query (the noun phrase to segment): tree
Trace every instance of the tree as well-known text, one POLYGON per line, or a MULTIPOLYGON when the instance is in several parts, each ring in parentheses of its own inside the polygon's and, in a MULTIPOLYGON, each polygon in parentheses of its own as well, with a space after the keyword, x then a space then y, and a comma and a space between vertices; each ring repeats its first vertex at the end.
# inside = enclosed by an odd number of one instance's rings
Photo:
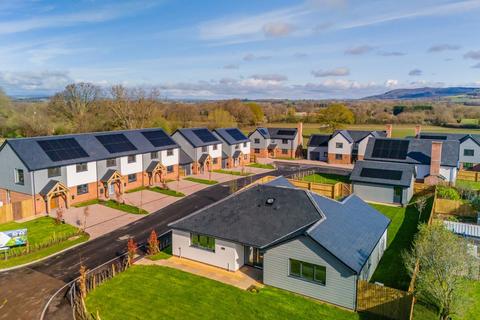
POLYGON ((264 121, 264 118, 265 116, 262 108, 258 103, 254 102, 253 102, 246 103, 250 110, 253 115, 254 125, 255 125, 264 121))
POLYGON ((234 118, 228 111, 218 108, 212 111, 208 116, 209 128, 213 129, 214 128, 231 127, 236 126, 236 123, 234 118))
POLYGON ((469 255, 467 243, 464 239, 457 236, 443 226, 442 222, 435 222, 431 225, 421 225, 413 243, 413 249, 409 252, 404 252, 403 256, 407 269, 413 277, 417 269, 415 294, 422 300, 437 307, 440 319, 447 319, 458 310, 461 310, 463 301, 460 297, 460 291, 461 285, 465 278, 471 277, 475 264, 473 256, 469 255))
POLYGON ((354 124, 355 118, 353 112, 343 104, 332 104, 319 112, 319 122, 327 125, 331 130, 335 130, 339 128, 344 124, 354 124))
POLYGON ((128 242, 127 243, 127 262, 128 266, 132 266, 134 263, 134 258, 137 252, 137 245, 133 238, 129 238, 128 242))
POLYGON ((157 235, 155 231, 156 230, 152 230, 148 240, 148 255, 153 255, 157 254, 160 250, 159 249, 159 243, 157 235))
POLYGON ((419 222, 421 217, 421 216, 426 206, 427 202, 427 198, 425 197, 419 197, 415 202, 415 206, 417 210, 419 213, 419 222))

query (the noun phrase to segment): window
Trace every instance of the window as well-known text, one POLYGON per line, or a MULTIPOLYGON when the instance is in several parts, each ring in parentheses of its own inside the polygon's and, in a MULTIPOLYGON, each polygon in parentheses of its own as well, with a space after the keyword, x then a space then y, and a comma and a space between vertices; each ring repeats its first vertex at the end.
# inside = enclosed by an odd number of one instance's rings
POLYGON ((213 150, 218 150, 218 145, 213 145, 213 150))
POLYGON ((255 144, 259 144, 260 143, 260 139, 256 138, 255 137, 254 142, 255 144))
POLYGON ((24 170, 22 169, 15 169, 15 183, 19 185, 24 185, 24 170))
POLYGON ((129 174, 128 177, 128 182, 131 183, 137 181, 137 177, 136 174, 129 174))
POLYGON ((218 159, 217 158, 213 158, 213 164, 217 164, 218 163, 218 159))
POLYGON ((244 146, 246 149, 247 145, 247 142, 244 142, 243 144, 243 148, 244 146))
POLYGON ((76 172, 78 173, 88 171, 88 168, 87 163, 78 163, 80 164, 76 164, 76 172))
POLYGON ((202 152, 207 152, 208 151, 208 147, 207 146, 203 146, 205 147, 202 147, 202 152))
POLYGON ((207 236, 194 233, 191 233, 191 246, 203 249, 209 250, 214 252, 215 250, 215 238, 207 236))
POLYGON ((167 171, 168 173, 172 173, 174 170, 174 166, 172 165, 168 166, 167 167, 167 171))
POLYGON ((78 185, 77 188, 77 195, 87 194, 89 192, 88 189, 88 184, 81 184, 83 185, 78 185))
POLYGON ((259 154, 260 153, 260 149, 256 148, 254 149, 254 153, 259 154))
POLYGON ((174 154, 174 150, 173 149, 169 149, 168 151, 167 149, 167 156, 173 156, 174 154))
POLYGON ((288 144, 288 140, 286 139, 282 139, 282 144, 288 144))
POLYGON ((48 178, 56 177, 61 176, 61 168, 59 167, 55 167, 53 168, 48 168, 48 178))
POLYGON ((130 163, 135 163, 136 161, 136 155, 129 155, 127 159, 127 162, 130 163))
POLYGON ((303 280, 314 282, 322 285, 326 285, 326 267, 304 262, 298 260, 290 259, 290 270, 289 274, 294 277, 299 278, 303 280))
POLYGON ((158 157, 158 151, 155 151, 150 153, 150 158, 153 159, 157 159, 158 157))
POLYGON ((238 144, 236 145, 235 146, 235 150, 239 150, 240 149, 240 145, 238 144))
POLYGON ((343 148, 343 143, 339 142, 336 143, 336 148, 343 148))
POLYGON ((335 154, 335 159, 338 160, 342 160, 342 154, 335 154))
POLYGON ((474 150, 472 149, 464 149, 464 156, 474 156, 474 150))
POLYGON ((288 155, 288 149, 282 149, 282 154, 286 155, 287 153, 288 155))
POLYGON ((116 159, 107 159, 106 162, 106 166, 109 167, 115 167, 117 164, 116 159))

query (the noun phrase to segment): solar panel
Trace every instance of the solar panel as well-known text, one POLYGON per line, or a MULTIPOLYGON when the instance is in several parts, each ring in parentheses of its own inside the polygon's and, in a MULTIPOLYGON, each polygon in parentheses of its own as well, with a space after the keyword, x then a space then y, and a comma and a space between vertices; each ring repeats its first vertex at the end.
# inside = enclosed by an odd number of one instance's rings
POLYGON ((383 169, 369 168, 362 168, 360 175, 362 177, 375 178, 382 179, 397 180, 401 180, 402 175, 402 171, 394 170, 383 169))
POLYGON ((64 138, 60 139, 54 139, 37 141, 37 142, 51 160, 55 162, 58 161, 68 160, 80 158, 85 158, 90 156, 87 153, 79 144, 74 138, 64 138))
POLYGON ((203 142, 206 143, 217 141, 217 138, 207 129, 195 129, 191 131, 203 142))
POLYGON ((104 147, 111 153, 116 153, 129 151, 138 150, 127 138, 124 134, 107 134, 105 135, 101 135, 95 136, 104 147))
POLYGON ((295 133, 295 131, 293 130, 280 130, 276 133, 279 135, 294 135, 295 133))
POLYGON ((268 135, 267 131, 263 128, 259 128, 258 131, 263 135, 268 135))
POLYGON ((421 135, 420 138, 423 139, 440 140, 447 140, 447 137, 446 136, 432 135, 421 135))
POLYGON ((235 128, 236 129, 226 129, 226 131, 233 139, 237 141, 246 140, 247 138, 240 130, 235 128))
POLYGON ((405 159, 407 155, 409 142, 408 140, 398 140, 380 139, 376 139, 375 142, 372 154, 372 157, 378 158, 393 159, 405 159))
POLYGON ((146 131, 142 132, 143 136, 155 147, 161 147, 165 146, 172 145, 174 144, 173 140, 162 130, 156 130, 154 131, 146 131))

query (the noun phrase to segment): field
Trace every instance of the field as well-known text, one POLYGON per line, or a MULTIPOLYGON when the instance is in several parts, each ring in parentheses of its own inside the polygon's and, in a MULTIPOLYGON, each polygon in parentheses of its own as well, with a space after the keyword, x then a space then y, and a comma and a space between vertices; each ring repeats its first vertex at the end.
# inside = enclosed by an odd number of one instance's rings
POLYGON ((89 312, 94 314, 98 312, 102 320, 139 319, 140 317, 146 319, 219 319, 239 320, 258 319, 304 319, 347 320, 360 319, 359 315, 330 305, 320 303, 285 291, 267 287, 261 288, 258 293, 250 292, 212 280, 174 269, 158 266, 133 266, 133 267, 98 287, 87 296, 86 302, 89 312))

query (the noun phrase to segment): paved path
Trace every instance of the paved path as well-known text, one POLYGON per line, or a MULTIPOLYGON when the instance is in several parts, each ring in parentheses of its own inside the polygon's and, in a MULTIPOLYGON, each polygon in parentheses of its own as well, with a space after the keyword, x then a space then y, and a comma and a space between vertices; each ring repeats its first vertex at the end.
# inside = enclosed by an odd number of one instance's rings
MULTIPOLYGON (((168 224, 197 210, 222 199, 229 195, 229 187, 225 184, 218 184, 201 190, 141 219, 86 243, 29 267, 10 272, 0 273, 0 301, 7 298, 7 304, 0 312, 0 319, 38 319, 44 306, 51 296, 53 290, 76 278, 81 264, 90 269, 116 257, 118 253, 125 250, 128 237, 134 237, 137 242, 145 242, 153 228, 160 234, 169 231, 168 224), (42 281, 36 280, 41 273, 42 281), (15 288, 14 293, 8 288, 15 288)), ((58 296, 52 308, 48 310, 46 319, 71 319, 71 312, 65 300, 58 296)), ((297 171, 291 165, 280 166, 279 170, 254 177, 259 178, 264 175, 287 175, 297 171)), ((242 187, 251 181, 248 177, 238 179, 238 188, 242 187)))

